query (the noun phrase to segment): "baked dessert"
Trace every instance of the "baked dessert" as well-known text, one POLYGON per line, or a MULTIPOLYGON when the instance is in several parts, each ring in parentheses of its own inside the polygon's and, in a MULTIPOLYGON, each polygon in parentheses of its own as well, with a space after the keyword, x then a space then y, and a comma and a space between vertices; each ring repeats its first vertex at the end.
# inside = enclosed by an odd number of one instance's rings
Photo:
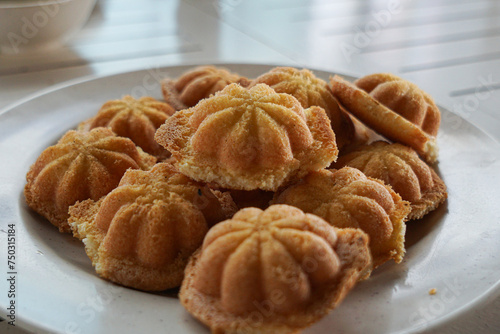
POLYGON ((38 213, 46 218, 62 232, 71 232, 68 223, 68 208, 76 202, 90 198, 97 200, 115 188, 127 169, 148 169, 157 161, 154 157, 147 154, 137 147, 130 139, 116 136, 109 128, 96 128, 89 132, 70 130, 56 144, 45 149, 31 167, 26 176, 27 182, 24 191, 27 204, 38 213))
POLYGON ((213 66, 199 66, 185 73, 176 80, 166 79, 162 80, 162 89, 163 95, 166 101, 178 110, 184 109, 194 106, 202 99, 209 97, 218 91, 222 90, 226 86, 232 83, 238 83, 244 86, 248 86, 249 80, 235 73, 230 72, 226 69, 213 66))
MULTIPOLYGON (((331 125, 335 133, 337 144, 339 149, 352 142, 355 136, 355 128, 352 120, 349 115, 340 108, 330 89, 325 81, 317 77, 310 71, 306 69, 301 70, 290 67, 276 67, 258 77, 251 82, 249 87, 262 83, 266 84, 273 88, 277 93, 286 93, 294 96, 301 104, 304 109, 308 108, 312 106, 318 106, 324 109, 331 122, 331 125)), ((362 130, 362 127, 357 128, 362 130)))
POLYGON ((340 228, 359 228, 368 234, 370 238, 370 247, 375 267, 393 258, 397 264, 402 260, 405 252, 404 243, 404 237, 406 228, 404 221, 410 210, 408 202, 402 200, 400 196, 379 180, 366 177, 361 171, 350 167, 345 167, 338 170, 324 170, 312 172, 299 182, 276 193, 273 200, 273 204, 286 204, 294 206, 308 213, 314 214, 324 219, 333 226, 340 228))
POLYGON ((413 148, 428 162, 432 163, 437 160, 438 152, 436 137, 440 122, 440 114, 439 110, 430 96, 415 85, 394 75, 386 73, 380 73, 363 77, 352 84, 337 75, 330 79, 330 83, 334 96, 353 114, 368 126, 392 141, 404 144, 413 148))
POLYGON ((368 240, 366 234, 356 229, 335 229, 319 217, 304 213, 299 209, 285 205, 274 205, 263 211, 254 207, 240 210, 232 219, 219 223, 210 230, 204 240, 202 248, 195 253, 187 266, 179 297, 182 304, 191 314, 209 327, 213 333, 294 333, 316 322, 337 306, 360 278, 370 270, 370 254, 367 246, 368 240))
POLYGON ((391 144, 382 141, 378 141, 368 145, 364 146, 355 151, 340 157, 334 165, 335 168, 341 168, 345 166, 353 167, 362 171, 365 175, 382 180, 386 184, 390 185, 404 200, 410 202, 411 210, 407 217, 408 220, 419 219, 429 212, 437 208, 447 197, 446 186, 443 181, 432 168, 422 161, 413 149, 397 143, 391 144))
POLYGON ((130 138, 134 143, 148 153, 155 156, 161 160, 168 158, 170 154, 160 145, 154 139, 154 135, 158 127, 164 123, 168 117, 172 115, 175 111, 171 106, 166 103, 158 101, 151 97, 144 97, 136 99, 128 95, 119 100, 114 100, 106 102, 95 116, 79 125, 79 130, 90 130, 97 127, 108 127, 119 136, 130 138))
POLYGON ((315 106, 304 110, 296 98, 288 94, 279 94, 267 85, 259 84, 249 89, 244 88, 237 84, 231 84, 210 98, 202 100, 194 107, 179 111, 172 116, 156 132, 155 139, 172 153, 180 172, 199 181, 216 183, 223 188, 246 190, 259 189, 273 191, 294 178, 299 178, 310 171, 324 168, 336 159, 338 152, 335 141, 335 136, 330 126, 330 122, 323 109, 315 106))
POLYGON ((88 200, 77 203, 69 209, 70 217, 69 222, 75 236, 84 242, 86 251, 96 271, 101 277, 128 287, 149 291, 159 291, 179 286, 182 280, 184 269, 191 254, 201 245, 208 227, 226 218, 218 200, 208 187, 198 183, 177 172, 173 166, 165 163, 158 163, 150 171, 128 170, 123 177, 118 187, 98 201, 88 200))

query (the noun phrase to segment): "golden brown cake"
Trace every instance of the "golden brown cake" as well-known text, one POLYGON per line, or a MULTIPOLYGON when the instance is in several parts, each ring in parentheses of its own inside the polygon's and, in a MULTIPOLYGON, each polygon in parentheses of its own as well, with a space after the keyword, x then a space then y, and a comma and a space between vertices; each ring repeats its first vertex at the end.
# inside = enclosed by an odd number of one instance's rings
POLYGON ((330 89, 325 81, 317 77, 310 71, 306 69, 299 70, 291 67, 277 67, 263 74, 251 82, 249 87, 262 83, 266 84, 273 88, 277 93, 286 93, 294 96, 301 104, 304 109, 308 108, 312 106, 318 106, 324 109, 331 122, 332 127, 335 133, 337 144, 340 149, 347 144, 351 143, 355 136, 355 128, 351 119, 348 114, 341 110, 336 99, 334 98, 330 89))
POLYGON ((356 229, 335 229, 320 218, 287 205, 274 205, 263 211, 256 208, 241 209, 232 219, 220 223, 213 227, 205 237, 202 248, 195 253, 187 266, 179 297, 182 304, 191 314, 209 327, 213 333, 294 333, 316 322, 337 306, 360 278, 370 270, 371 262, 366 234, 356 229))
POLYGON ((417 153, 412 149, 400 144, 390 144, 382 141, 378 141, 360 148, 357 150, 339 158, 333 167, 338 168, 346 166, 354 167, 360 170, 368 176, 382 180, 386 184, 391 185, 394 190, 405 200, 411 203, 411 211, 407 218, 408 220, 415 219, 419 219, 429 212, 437 208, 447 197, 446 187, 444 183, 434 170, 418 157, 417 153))
POLYGON ((323 109, 315 106, 304 110, 296 98, 290 95, 277 93, 267 85, 260 84, 248 89, 244 88, 237 84, 231 84, 210 98, 202 100, 194 107, 180 111, 173 115, 157 131, 155 139, 172 153, 179 171, 199 181, 217 183, 220 187, 243 190, 251 190, 260 189, 273 191, 295 177, 301 177, 310 171, 324 168, 336 159, 338 152, 335 142, 335 136, 330 126, 330 122, 323 109))
POLYGON ((164 123, 168 117, 172 115, 175 111, 171 106, 166 103, 158 101, 151 97, 144 97, 137 99, 127 95, 121 99, 109 101, 104 104, 96 116, 80 124, 79 130, 90 130, 97 127, 108 127, 119 136, 130 138, 136 145, 140 147, 146 152, 153 155, 162 160, 166 158, 171 154, 154 140, 154 135, 158 127, 164 123))
POLYGON ((345 167, 338 170, 323 170, 316 172, 312 172, 296 184, 284 189, 276 194, 273 203, 292 205, 306 212, 311 213, 323 218, 333 226, 340 228, 360 228, 370 236, 370 247, 375 267, 393 258, 397 263, 401 262, 405 252, 404 243, 404 237, 406 228, 404 221, 410 210, 408 202, 402 200, 400 196, 379 180, 366 177, 361 171, 350 167, 345 167))
POLYGON ((431 163, 437 161, 438 151, 436 137, 440 122, 440 112, 430 96, 413 84, 394 75, 385 73, 369 75, 358 80, 353 84, 338 76, 334 76, 330 82, 334 96, 352 113, 368 126, 389 139, 404 144, 413 148, 427 161, 431 163))
POLYGON ((162 91, 166 101, 178 110, 184 109, 196 105, 200 100, 208 97, 221 90, 226 86, 232 83, 238 83, 244 86, 248 85, 248 79, 224 69, 213 66, 201 66, 185 73, 176 80, 166 79, 162 81, 162 91))
POLYGON ((153 157, 141 151, 130 139, 116 136, 109 128, 96 128, 89 132, 69 130, 56 144, 45 149, 31 167, 26 177, 27 181, 24 192, 27 204, 34 210, 46 218, 62 232, 70 232, 69 226, 67 222, 69 206, 73 205, 76 201, 88 199, 98 200, 117 186, 122 176, 127 169, 149 169, 157 160, 153 157))
POLYGON ((158 163, 150 171, 130 170, 125 173, 119 186, 99 201, 88 200, 77 203, 69 209, 70 217, 69 222, 75 236, 84 241, 86 251, 99 275, 104 278, 122 285, 148 291, 159 291, 179 286, 182 280, 184 269, 191 254, 200 246, 209 227, 225 218, 221 205, 209 188, 196 182, 177 172, 173 166, 165 163, 158 163))

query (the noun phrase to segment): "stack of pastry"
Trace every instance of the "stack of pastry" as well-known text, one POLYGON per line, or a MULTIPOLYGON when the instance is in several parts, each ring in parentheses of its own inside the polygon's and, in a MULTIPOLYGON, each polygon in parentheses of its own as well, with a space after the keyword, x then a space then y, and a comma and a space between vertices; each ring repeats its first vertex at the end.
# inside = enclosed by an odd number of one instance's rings
POLYGON ((338 305, 358 281, 369 277, 373 269, 390 260, 400 263, 405 255, 404 240, 406 221, 421 218, 444 201, 447 197, 445 184, 426 162, 435 162, 437 158, 436 134, 439 127, 439 111, 430 97, 413 84, 389 74, 370 75, 352 84, 339 77, 331 78, 330 85, 307 70, 278 67, 252 80, 214 66, 204 66, 188 72, 176 79, 166 78, 162 87, 166 103, 145 97, 138 100, 128 96, 105 104, 97 114, 42 153, 28 173, 25 194, 28 205, 64 232, 71 232, 82 241, 96 271, 101 277, 123 285, 147 291, 159 291, 180 286, 180 301, 187 310, 215 332, 293 333, 317 321, 338 305), (373 132, 389 140, 370 143, 373 132))

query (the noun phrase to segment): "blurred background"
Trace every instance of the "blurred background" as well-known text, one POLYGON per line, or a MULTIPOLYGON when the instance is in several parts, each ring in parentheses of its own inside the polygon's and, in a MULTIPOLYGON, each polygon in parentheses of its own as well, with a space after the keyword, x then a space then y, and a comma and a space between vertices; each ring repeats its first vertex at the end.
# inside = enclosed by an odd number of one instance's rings
MULTIPOLYGON (((459 115, 500 141, 500 2, 493 0, 309 0, 209 0, 205 1, 189 0, 81 0, 49 1, 49 7, 42 7, 38 1, 32 11, 14 12, 14 1, 0 0, 0 111, 35 93, 66 81, 139 69, 147 69, 161 74, 160 67, 187 64, 249 63, 287 65, 317 69, 356 76, 385 71, 392 72, 414 82, 433 96, 440 105, 459 115), (59 36, 61 29, 68 36, 59 36)), ((439 329, 438 333, 500 332, 500 301, 494 300, 470 312, 456 323, 439 329)), ((0 333, 8 330, 4 322, 0 322, 0 333)), ((17 2, 23 7, 29 7, 30 1, 17 2)))
MULTIPOLYGON (((500 113, 497 107, 500 101, 500 2, 493 0, 371 0, 290 0, 260 1, 240 0, 199 1, 193 0, 98 0, 86 25, 63 46, 46 51, 31 49, 11 54, 0 53, 0 108, 43 88, 75 78, 187 63, 250 63, 283 64, 322 69, 348 74, 359 75, 382 71, 391 71, 415 82, 434 96, 438 102, 499 138, 500 113)), ((41 35, 48 29, 38 15, 24 17, 41 35)), ((22 46, 30 44, 30 39, 24 40, 11 37, 7 44, 22 46)), ((49 22, 63 15, 64 2, 53 18, 49 15, 49 22)), ((3 8, 2 22, 7 13, 3 8)))

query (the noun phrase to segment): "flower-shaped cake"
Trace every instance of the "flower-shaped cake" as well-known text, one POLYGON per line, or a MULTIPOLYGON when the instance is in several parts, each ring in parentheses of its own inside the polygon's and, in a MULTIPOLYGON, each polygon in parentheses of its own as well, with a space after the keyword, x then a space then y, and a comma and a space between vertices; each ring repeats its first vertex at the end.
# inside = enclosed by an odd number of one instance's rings
POLYGON ((352 84, 338 76, 331 78, 331 85, 333 93, 344 106, 364 123, 389 139, 404 144, 413 148, 427 161, 431 163, 437 161, 438 151, 436 137, 440 123, 440 111, 430 96, 415 85, 394 75, 386 73, 379 73, 366 76, 356 81, 352 84))
POLYGON ((149 291, 158 291, 179 286, 183 277, 183 271, 189 257, 202 243, 204 237, 210 226, 226 218, 218 200, 208 187, 200 184, 179 173, 170 164, 158 163, 150 171, 130 170, 125 173, 118 187, 99 201, 88 200, 80 202, 70 208, 70 222, 74 235, 85 242, 86 251, 99 275, 104 278, 126 286, 149 291))
POLYGON ((330 126, 330 122, 323 109, 315 106, 304 110, 296 98, 290 95, 277 93, 267 85, 260 84, 248 89, 244 88, 237 84, 231 84, 210 98, 202 100, 194 107, 177 112, 158 129, 155 139, 172 153, 181 172, 199 181, 214 182, 222 187, 244 190, 260 189, 273 191, 293 178, 302 176, 312 170, 322 169, 336 159, 338 151, 335 142, 335 136, 330 126))
POLYGON ((115 188, 127 169, 148 169, 156 162, 155 158, 141 151, 130 139, 116 136, 109 128, 96 128, 89 132, 69 130, 56 144, 45 149, 31 167, 26 177, 27 183, 24 191, 27 203, 31 208, 46 218, 62 232, 70 232, 67 221, 68 215, 68 208, 77 201, 90 198, 97 200, 115 188))
POLYGON ((186 276, 181 287, 180 296, 181 303, 193 315, 211 328, 212 332, 223 333, 288 333, 297 331, 317 321, 338 305, 354 284, 370 270, 371 262, 367 235, 356 229, 337 230, 319 217, 304 213, 299 209, 285 205, 274 205, 263 211, 256 208, 241 209, 232 219, 220 223, 213 227, 205 237, 202 248, 196 252, 186 269, 186 276))
POLYGON ((447 197, 446 186, 436 172, 420 159, 415 151, 410 148, 400 144, 391 144, 379 141, 362 147, 357 150, 339 158, 334 167, 339 168, 346 166, 354 167, 362 171, 365 175, 382 180, 386 184, 391 185, 393 190, 397 192, 403 199, 411 203, 411 212, 406 219, 419 219, 429 212, 437 208, 447 197))
POLYGON ((405 253, 404 238, 406 228, 404 221, 410 210, 408 202, 402 200, 399 195, 381 181, 367 177, 359 170, 349 167, 345 167, 335 171, 323 170, 311 173, 296 184, 290 186, 275 194, 274 203, 291 205, 297 207, 306 212, 311 213, 323 218, 332 225, 339 228, 359 228, 368 234, 370 238, 370 247, 375 267, 393 258, 398 264, 402 259, 405 253))
POLYGON ((172 115, 175 111, 171 106, 166 103, 158 101, 151 97, 144 97, 137 99, 127 95, 121 99, 106 102, 101 108, 97 115, 90 119, 80 124, 79 130, 89 130, 98 127, 108 127, 119 136, 130 138, 136 145, 140 147, 146 152, 155 156, 160 159, 168 158, 169 154, 162 146, 155 142, 154 137, 157 128, 165 122, 168 117, 172 115))
POLYGON ((228 85, 232 83, 238 83, 244 86, 248 85, 248 79, 224 69, 213 66, 200 66, 185 73, 176 80, 166 79, 162 81, 162 91, 166 101, 178 110, 187 108, 196 105, 201 99, 206 98, 221 90, 228 85))

